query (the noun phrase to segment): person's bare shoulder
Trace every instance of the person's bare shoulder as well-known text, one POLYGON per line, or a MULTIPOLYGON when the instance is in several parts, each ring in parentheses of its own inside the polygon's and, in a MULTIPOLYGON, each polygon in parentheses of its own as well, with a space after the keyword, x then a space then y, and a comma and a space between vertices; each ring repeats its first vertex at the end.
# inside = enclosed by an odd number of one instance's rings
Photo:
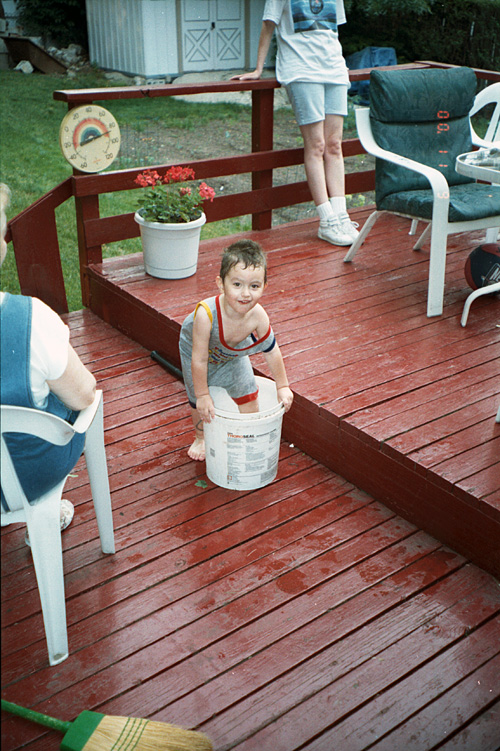
POLYGON ((269 328, 270 323, 269 316, 261 304, 257 304, 253 311, 255 315, 255 328, 260 336, 264 336, 269 328))

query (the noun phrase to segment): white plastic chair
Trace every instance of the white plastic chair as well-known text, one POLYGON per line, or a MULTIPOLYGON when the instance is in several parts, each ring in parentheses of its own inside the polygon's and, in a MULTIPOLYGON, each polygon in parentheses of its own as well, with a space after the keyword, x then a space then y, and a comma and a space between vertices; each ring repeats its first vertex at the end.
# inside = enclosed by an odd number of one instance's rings
MULTIPOLYGON (((493 103, 495 106, 489 122, 487 130, 483 138, 479 137, 474 128, 471 119, 471 135, 473 144, 479 147, 494 148, 500 148, 500 81, 485 88, 476 95, 473 106, 470 112, 470 119, 479 112, 486 106, 493 103)), ((497 241, 498 232, 498 228, 489 228, 486 234, 486 243, 493 243, 497 241)))
MULTIPOLYGON (((476 95, 473 106, 469 114, 472 143, 476 146, 489 148, 496 147, 500 147, 500 81, 485 88, 476 95), (483 138, 478 135, 475 130, 471 118, 489 104, 494 104, 495 106, 489 122, 487 130, 483 138)), ((489 228, 486 234, 486 242, 496 242, 497 228, 489 228)), ((417 230, 418 220, 413 218, 409 235, 415 235, 417 230)))
MULTIPOLYGON (((427 222, 426 228, 414 246, 414 250, 419 250, 430 232, 430 252, 427 309, 428 317, 442 315, 445 277, 447 237, 453 233, 500 227, 500 210, 491 216, 452 222, 449 221, 450 191, 454 191, 441 171, 424 163, 419 162, 379 146, 373 134, 370 116, 370 108, 357 108, 355 114, 359 138, 366 151, 380 160, 394 164, 423 176, 427 179, 433 197, 431 221, 423 216, 412 214, 410 210, 405 211, 377 210, 369 216, 358 237, 352 245, 344 258, 344 262, 351 262, 379 216, 384 213, 392 213, 412 219, 427 222)), ((372 71, 371 78, 377 74, 383 76, 388 87, 390 82, 389 72, 383 73, 372 71)), ((415 71, 399 72, 399 75, 408 74, 408 91, 411 91, 411 76, 415 71)), ((483 190, 478 186, 471 182, 471 190, 483 190)), ((413 222, 410 232, 414 234, 416 226, 413 222)), ((436 75, 435 71, 429 74, 424 70, 424 75, 436 75)), ((447 106, 443 98, 443 107, 447 106)), ((449 152, 446 158, 451 159, 449 152)))
MULTIPOLYGON (((471 135, 473 144, 480 147, 492 148, 493 147, 500 148, 500 81, 485 88, 475 97, 474 104, 470 112, 470 118, 489 104, 495 104, 495 106, 484 138, 479 137, 475 131, 471 120, 471 135)), ((500 283, 496 283, 487 287, 478 289, 469 294, 464 305, 461 321, 462 327, 466 326, 471 305, 475 299, 486 294, 500 293, 500 283)), ((493 243, 497 241, 498 232, 498 228, 489 228, 486 234, 486 243, 493 243)), ((500 408, 497 417, 497 422, 500 422, 500 408)))
POLYGON ((478 136, 471 122, 471 135, 473 144, 480 147, 500 147, 500 81, 488 86, 478 93, 474 99, 474 103, 469 115, 471 118, 486 106, 490 104, 496 104, 493 112, 484 139, 478 136))
POLYGON ((466 326, 471 305, 474 300, 481 296, 488 294, 500 294, 500 282, 496 282, 485 287, 478 288, 469 294, 465 302, 461 318, 461 322, 462 328, 466 326))
POLYGON ((66 478, 32 504, 28 502, 17 477, 4 437, 5 433, 28 433, 57 445, 66 445, 76 433, 86 433, 84 453, 86 461, 100 537, 102 552, 110 554, 115 552, 111 502, 104 443, 102 391, 98 390, 92 405, 81 411, 73 425, 51 414, 39 410, 13 406, 1 405, 1 457, 2 489, 10 511, 5 511, 2 507, 1 526, 24 521, 27 525, 42 608, 50 665, 56 665, 68 657, 68 646, 60 522, 60 503, 66 478))
MULTIPOLYGON (((413 250, 420 250, 430 231, 431 235, 429 270, 427 313, 428 317, 442 315, 443 306, 447 238, 449 234, 484 229, 500 227, 500 214, 471 221, 448 222, 449 199, 449 188, 446 179, 438 170, 381 148, 375 142, 371 129, 369 108, 357 108, 355 114, 359 138, 366 151, 376 157, 410 169, 427 177, 433 192, 433 219, 428 225, 414 246, 413 250)), ((344 258, 344 262, 351 262, 381 213, 393 213, 376 210, 369 216, 355 241, 344 258)), ((403 215, 413 220, 412 215, 403 215)))

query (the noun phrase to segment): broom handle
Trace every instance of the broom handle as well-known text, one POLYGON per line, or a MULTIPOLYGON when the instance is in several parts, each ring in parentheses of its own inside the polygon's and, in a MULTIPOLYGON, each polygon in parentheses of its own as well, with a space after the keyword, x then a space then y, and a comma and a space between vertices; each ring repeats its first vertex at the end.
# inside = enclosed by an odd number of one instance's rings
POLYGON ((1 709, 12 714, 16 715, 61 732, 66 733, 73 723, 63 721, 35 711, 15 704, 3 699, 1 701, 1 709))

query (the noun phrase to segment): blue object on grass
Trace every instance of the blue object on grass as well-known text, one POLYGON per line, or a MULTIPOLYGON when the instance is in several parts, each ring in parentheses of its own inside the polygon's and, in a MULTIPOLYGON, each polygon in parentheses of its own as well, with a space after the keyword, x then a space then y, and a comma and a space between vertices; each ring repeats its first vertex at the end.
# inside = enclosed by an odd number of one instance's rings
MULTIPOLYGON (((351 70, 380 67, 384 66, 397 65, 397 59, 395 49, 391 47, 367 47, 362 50, 354 53, 346 57, 346 61, 347 67, 351 70)), ((360 105, 369 106, 369 80, 365 81, 353 81, 349 90, 349 96, 360 96, 360 105)))

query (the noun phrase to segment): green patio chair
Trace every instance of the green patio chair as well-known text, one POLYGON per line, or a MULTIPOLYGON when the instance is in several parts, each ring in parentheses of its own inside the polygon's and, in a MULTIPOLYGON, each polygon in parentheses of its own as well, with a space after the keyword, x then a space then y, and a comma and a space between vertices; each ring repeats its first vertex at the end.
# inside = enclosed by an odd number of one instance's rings
POLYGON ((474 104, 477 83, 475 73, 470 68, 371 71, 370 79, 370 108, 356 109, 356 121, 360 140, 366 151, 376 157, 376 211, 371 214, 344 259, 346 263, 352 260, 379 216, 386 212, 429 223, 413 249, 419 250, 431 230, 427 309, 428 317, 442 315, 445 278, 447 235, 454 233, 500 227, 500 187, 476 183, 473 179, 459 175, 455 169, 456 156, 472 150, 470 114, 474 104))

